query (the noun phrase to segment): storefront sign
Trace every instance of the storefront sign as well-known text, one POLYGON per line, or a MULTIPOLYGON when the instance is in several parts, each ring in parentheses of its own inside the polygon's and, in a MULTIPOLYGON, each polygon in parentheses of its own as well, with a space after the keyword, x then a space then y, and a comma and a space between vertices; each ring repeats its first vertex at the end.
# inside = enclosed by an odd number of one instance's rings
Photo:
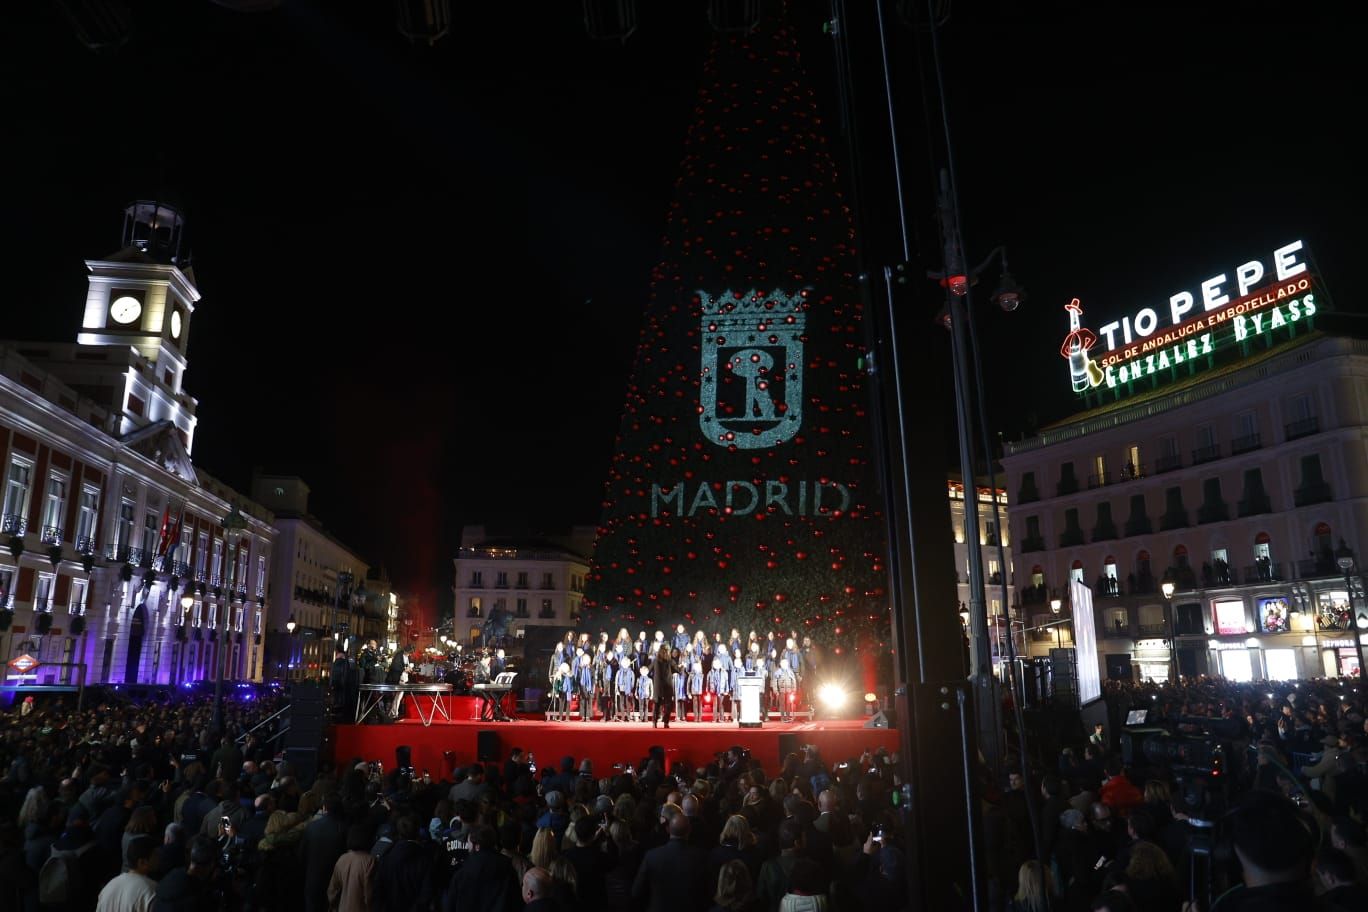
POLYGON ((1263 338, 1272 339, 1274 332, 1308 322, 1318 311, 1314 280, 1306 265, 1302 240, 1276 248, 1268 258, 1250 261, 1202 281, 1197 287, 1172 294, 1166 306, 1140 308, 1135 313, 1102 325, 1096 334, 1082 323, 1082 306, 1076 297, 1067 307, 1071 327, 1059 352, 1068 362, 1073 391, 1082 395, 1103 387, 1125 393, 1134 381, 1150 378, 1158 382, 1179 376, 1174 367, 1210 367, 1218 350, 1263 338))

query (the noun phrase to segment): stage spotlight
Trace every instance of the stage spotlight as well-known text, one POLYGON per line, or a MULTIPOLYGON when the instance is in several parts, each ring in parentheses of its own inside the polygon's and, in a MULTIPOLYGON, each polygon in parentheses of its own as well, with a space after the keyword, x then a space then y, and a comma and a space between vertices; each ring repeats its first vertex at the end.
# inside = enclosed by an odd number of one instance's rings
POLYGON ((834 711, 842 709, 846 704, 849 698, 847 691, 838 684, 828 683, 819 687, 818 692, 819 699, 826 708, 834 711))

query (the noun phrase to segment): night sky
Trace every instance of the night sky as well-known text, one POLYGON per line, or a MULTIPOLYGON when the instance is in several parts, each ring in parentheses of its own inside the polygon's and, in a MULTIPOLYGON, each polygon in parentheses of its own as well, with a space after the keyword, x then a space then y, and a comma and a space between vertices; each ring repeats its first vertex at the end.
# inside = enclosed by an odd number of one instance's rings
MULTIPOLYGON (((186 388, 200 400, 196 465, 246 491, 253 466, 304 477, 313 490, 312 512, 373 563, 383 563, 424 613, 450 606, 451 561, 463 523, 540 530, 596 521, 645 300, 709 33, 702 2, 644 3, 640 30, 625 44, 589 40, 578 1, 518 21, 494 20, 501 4, 457 4, 456 31, 433 48, 412 46, 396 32, 391 3, 289 0, 277 11, 245 16, 203 0, 132 0, 132 36, 122 48, 92 53, 53 4, 0 12, 9 41, 1 62, 7 214, 0 222, 11 277, 4 338, 74 341, 86 287, 83 260, 115 251, 123 206, 133 198, 164 196, 184 203, 202 301, 192 325, 186 388)), ((1361 310, 1358 206, 1367 196, 1358 162, 1355 29, 1330 5, 1293 3, 1137 4, 1105 14, 1084 3, 1040 4, 958 2, 940 37, 969 259, 1003 243, 1029 300, 1015 315, 981 310, 993 426, 1008 438, 1074 410, 1058 345, 1066 328, 1062 306, 1077 295, 1091 316, 1128 314, 1296 238, 1305 238, 1338 310, 1361 310)), ((820 28, 827 3, 794 4, 809 77, 819 98, 834 99, 832 51, 820 28)), ((924 225, 932 212, 930 171, 908 175, 912 216, 924 225)), ((938 257, 934 236, 920 235, 917 256, 938 257)), ((919 105, 917 85, 900 87, 907 105, 919 105)))

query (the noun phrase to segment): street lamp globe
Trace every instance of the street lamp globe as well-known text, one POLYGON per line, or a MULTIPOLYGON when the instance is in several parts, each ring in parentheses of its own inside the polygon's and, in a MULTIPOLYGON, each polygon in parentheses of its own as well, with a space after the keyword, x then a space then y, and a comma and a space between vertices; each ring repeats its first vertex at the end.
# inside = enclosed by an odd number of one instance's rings
POLYGON ((1062 606, 1062 600, 1057 597, 1050 600, 1050 605, 1052 612, 1056 615, 1060 614, 1062 606))
POLYGON ((285 626, 287 630, 292 635, 297 626, 297 622, 293 612, 289 617, 285 626))
POLYGON ((180 605, 184 612, 190 611, 193 607, 195 600, 193 596, 187 592, 180 599, 180 605))
POLYGON ((1167 599, 1171 599, 1173 596, 1176 588, 1175 583, 1171 580, 1164 580, 1161 585, 1162 594, 1167 599))
POLYGON ((1342 538, 1339 546, 1335 552, 1335 557, 1339 568, 1347 574, 1353 570, 1355 565, 1355 557, 1353 549, 1348 546, 1342 538))

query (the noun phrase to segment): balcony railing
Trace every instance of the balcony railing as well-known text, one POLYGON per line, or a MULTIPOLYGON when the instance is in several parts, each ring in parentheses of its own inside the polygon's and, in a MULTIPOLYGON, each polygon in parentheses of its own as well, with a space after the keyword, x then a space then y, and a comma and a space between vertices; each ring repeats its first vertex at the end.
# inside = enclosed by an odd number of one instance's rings
POLYGON ((501 580, 494 583, 494 588, 501 589, 506 589, 510 588, 508 582, 505 580, 501 580))
POLYGON ((1043 585, 1026 587, 1021 590, 1020 599, 1022 605, 1045 604, 1049 599, 1049 592, 1047 587, 1043 585))
POLYGON ((556 615, 554 610, 541 610, 538 615, 539 619, 554 619, 556 615))
POLYGON ((1128 537, 1152 533, 1152 523, 1150 519, 1146 514, 1129 518, 1125 525, 1125 535, 1128 537))
POLYGON ((1159 623, 1142 624, 1138 625, 1138 635, 1142 637, 1156 637, 1165 636, 1168 631, 1167 625, 1163 622, 1159 623))
POLYGON ((1091 489, 1106 486, 1113 483, 1117 480, 1114 473, 1107 472, 1103 472, 1098 474, 1091 474, 1088 479, 1088 488, 1091 489))
POLYGON ((1114 577, 1106 577, 1098 579, 1093 588, 1094 594, 1100 598, 1115 598, 1120 596, 1121 592, 1120 582, 1114 577))
POLYGON ((1112 540, 1117 538, 1117 527, 1113 521, 1109 520, 1105 522, 1099 522, 1093 529, 1091 538, 1093 542, 1112 540))
POLYGON ((63 529, 55 526, 44 526, 40 534, 40 541, 45 544, 54 545, 59 545, 63 537, 63 529))
POLYGON ((1222 502, 1202 504, 1198 511, 1198 524, 1205 524, 1229 520, 1229 509, 1227 504, 1222 502))
POLYGON ((1160 531, 1167 531, 1182 528, 1186 528, 1190 525, 1187 510, 1175 510, 1165 513, 1160 520, 1160 531))
POLYGON ((176 576, 182 579, 188 578, 191 571, 190 565, 182 561, 172 561, 171 573, 176 576))
POLYGON ((1216 460, 1220 458, 1220 445, 1217 443, 1195 449, 1192 452, 1192 464, 1196 465, 1216 460))
POLYGON ((1243 577, 1246 584, 1255 584, 1269 582, 1279 582, 1283 580, 1282 567, 1281 563, 1265 562, 1247 566, 1243 569, 1243 577))
POLYGON ((76 544, 76 550, 78 554, 87 555, 94 555, 96 548, 95 538, 91 537, 78 537, 76 544))
POLYGON ((17 514, 4 514, 0 519, 0 533, 23 536, 27 533, 27 520, 24 516, 17 514))
POLYGON ((1028 536, 1022 540, 1022 552, 1024 553, 1045 550, 1045 543, 1042 536, 1028 536))
POLYGON ((139 567, 146 566, 150 566, 150 555, 142 549, 136 548, 130 548, 128 551, 127 562, 139 567))
POLYGON ((1079 546, 1084 544, 1084 534, 1081 528, 1067 529, 1060 534, 1060 547, 1064 547, 1079 546))
POLYGON ((479 618, 483 617, 482 608, 469 608, 466 616, 469 618, 479 618))
POLYGON ((1310 417, 1291 422, 1285 425, 1285 439, 1289 441, 1314 434, 1319 432, 1319 421, 1318 416, 1310 417))
POLYGON ((1308 505, 1327 502, 1332 499, 1330 485, 1325 482, 1304 485, 1294 491, 1294 503, 1297 508, 1308 505))
POLYGON ((1038 490, 1033 482, 1032 484, 1021 486, 1018 490, 1017 504, 1023 504, 1030 503, 1039 501, 1040 497, 1038 490))
POLYGON ((1057 483, 1056 490, 1057 497, 1077 493, 1079 489, 1079 484, 1076 478, 1071 477, 1069 478, 1063 478, 1057 483))
POLYGON ((106 548, 105 555, 106 560, 113 562, 119 562, 128 563, 129 559, 130 549, 125 546, 111 544, 106 548))
POLYGON ((515 610, 514 618, 525 619, 530 618, 530 612, 525 608, 515 610))
POLYGON ((1238 517, 1243 517, 1268 513, 1272 513, 1271 501, 1267 493, 1260 493, 1238 501, 1238 517))
POLYGON ((1317 577, 1342 576, 1342 572, 1333 558, 1329 557, 1299 559, 1296 564, 1298 578, 1305 579, 1317 577))
POLYGON ((1261 437, 1260 433, 1256 432, 1252 434, 1240 437, 1234 438, 1231 443, 1231 453, 1234 455, 1255 450, 1261 448, 1261 437))
POLYGON ((1160 474, 1175 470, 1182 467, 1181 455, 1176 453, 1159 456, 1155 462, 1155 474, 1160 474))
POLYGON ((477 578, 472 578, 468 585, 468 588, 484 588, 484 583, 482 579, 475 577, 477 578))

